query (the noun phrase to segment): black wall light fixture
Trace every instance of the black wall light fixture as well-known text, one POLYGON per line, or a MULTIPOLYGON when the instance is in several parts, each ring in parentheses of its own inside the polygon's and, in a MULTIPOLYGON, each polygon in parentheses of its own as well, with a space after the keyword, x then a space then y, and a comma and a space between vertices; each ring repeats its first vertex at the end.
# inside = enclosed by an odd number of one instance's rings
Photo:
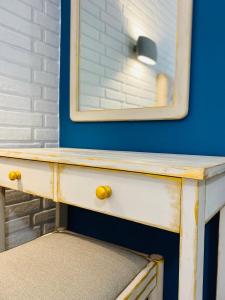
POLYGON ((149 38, 143 36, 139 36, 137 42, 137 43, 134 48, 135 53, 136 52, 138 60, 146 64, 151 65, 155 65, 157 61, 157 47, 155 42, 149 38))

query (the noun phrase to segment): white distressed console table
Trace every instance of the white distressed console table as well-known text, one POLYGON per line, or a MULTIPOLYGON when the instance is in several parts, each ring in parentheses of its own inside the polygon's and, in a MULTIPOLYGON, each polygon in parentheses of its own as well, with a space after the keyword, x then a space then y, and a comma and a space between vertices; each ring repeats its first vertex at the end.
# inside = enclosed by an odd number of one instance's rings
POLYGON ((204 241, 204 233, 205 225, 217 212, 221 211, 219 255, 219 264, 217 290, 217 300, 225 300, 225 294, 223 280, 225 280, 225 211, 224 207, 225 203, 225 158, 197 156, 158 154, 74 149, 59 148, 61 149, 6 149, 0 150, 0 186, 22 191, 51 199, 57 202, 70 204, 91 210, 159 228, 180 234, 179 296, 179 300, 202 300, 204 241))

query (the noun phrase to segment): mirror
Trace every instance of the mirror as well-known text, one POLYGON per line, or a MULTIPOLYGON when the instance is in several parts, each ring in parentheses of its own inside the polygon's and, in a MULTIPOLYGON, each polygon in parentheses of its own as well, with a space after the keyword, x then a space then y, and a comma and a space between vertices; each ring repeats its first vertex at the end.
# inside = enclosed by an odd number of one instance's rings
POLYGON ((175 119, 183 118, 188 113, 189 81, 192 7, 192 1, 177 0, 71 0, 70 90, 70 116, 73 121, 105 121, 175 119))

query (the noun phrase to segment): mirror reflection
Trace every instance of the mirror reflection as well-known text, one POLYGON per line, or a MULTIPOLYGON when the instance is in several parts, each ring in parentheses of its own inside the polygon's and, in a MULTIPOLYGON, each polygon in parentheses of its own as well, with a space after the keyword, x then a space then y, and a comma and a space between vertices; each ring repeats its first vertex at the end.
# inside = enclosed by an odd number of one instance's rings
POLYGON ((79 10, 80 18, 79 51, 79 111, 137 108, 168 106, 173 100, 173 85, 175 76, 176 60, 177 0, 81 0, 79 10))

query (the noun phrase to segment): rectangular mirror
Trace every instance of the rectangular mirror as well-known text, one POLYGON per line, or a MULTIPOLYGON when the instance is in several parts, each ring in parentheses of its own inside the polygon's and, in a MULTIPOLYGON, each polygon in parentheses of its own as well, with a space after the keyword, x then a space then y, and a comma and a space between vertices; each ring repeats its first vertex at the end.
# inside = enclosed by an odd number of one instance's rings
POLYGON ((71 0, 70 81, 70 116, 73 121, 108 121, 178 119, 185 117, 188 111, 189 85, 190 55, 192 15, 192 0, 77 0, 71 0))

